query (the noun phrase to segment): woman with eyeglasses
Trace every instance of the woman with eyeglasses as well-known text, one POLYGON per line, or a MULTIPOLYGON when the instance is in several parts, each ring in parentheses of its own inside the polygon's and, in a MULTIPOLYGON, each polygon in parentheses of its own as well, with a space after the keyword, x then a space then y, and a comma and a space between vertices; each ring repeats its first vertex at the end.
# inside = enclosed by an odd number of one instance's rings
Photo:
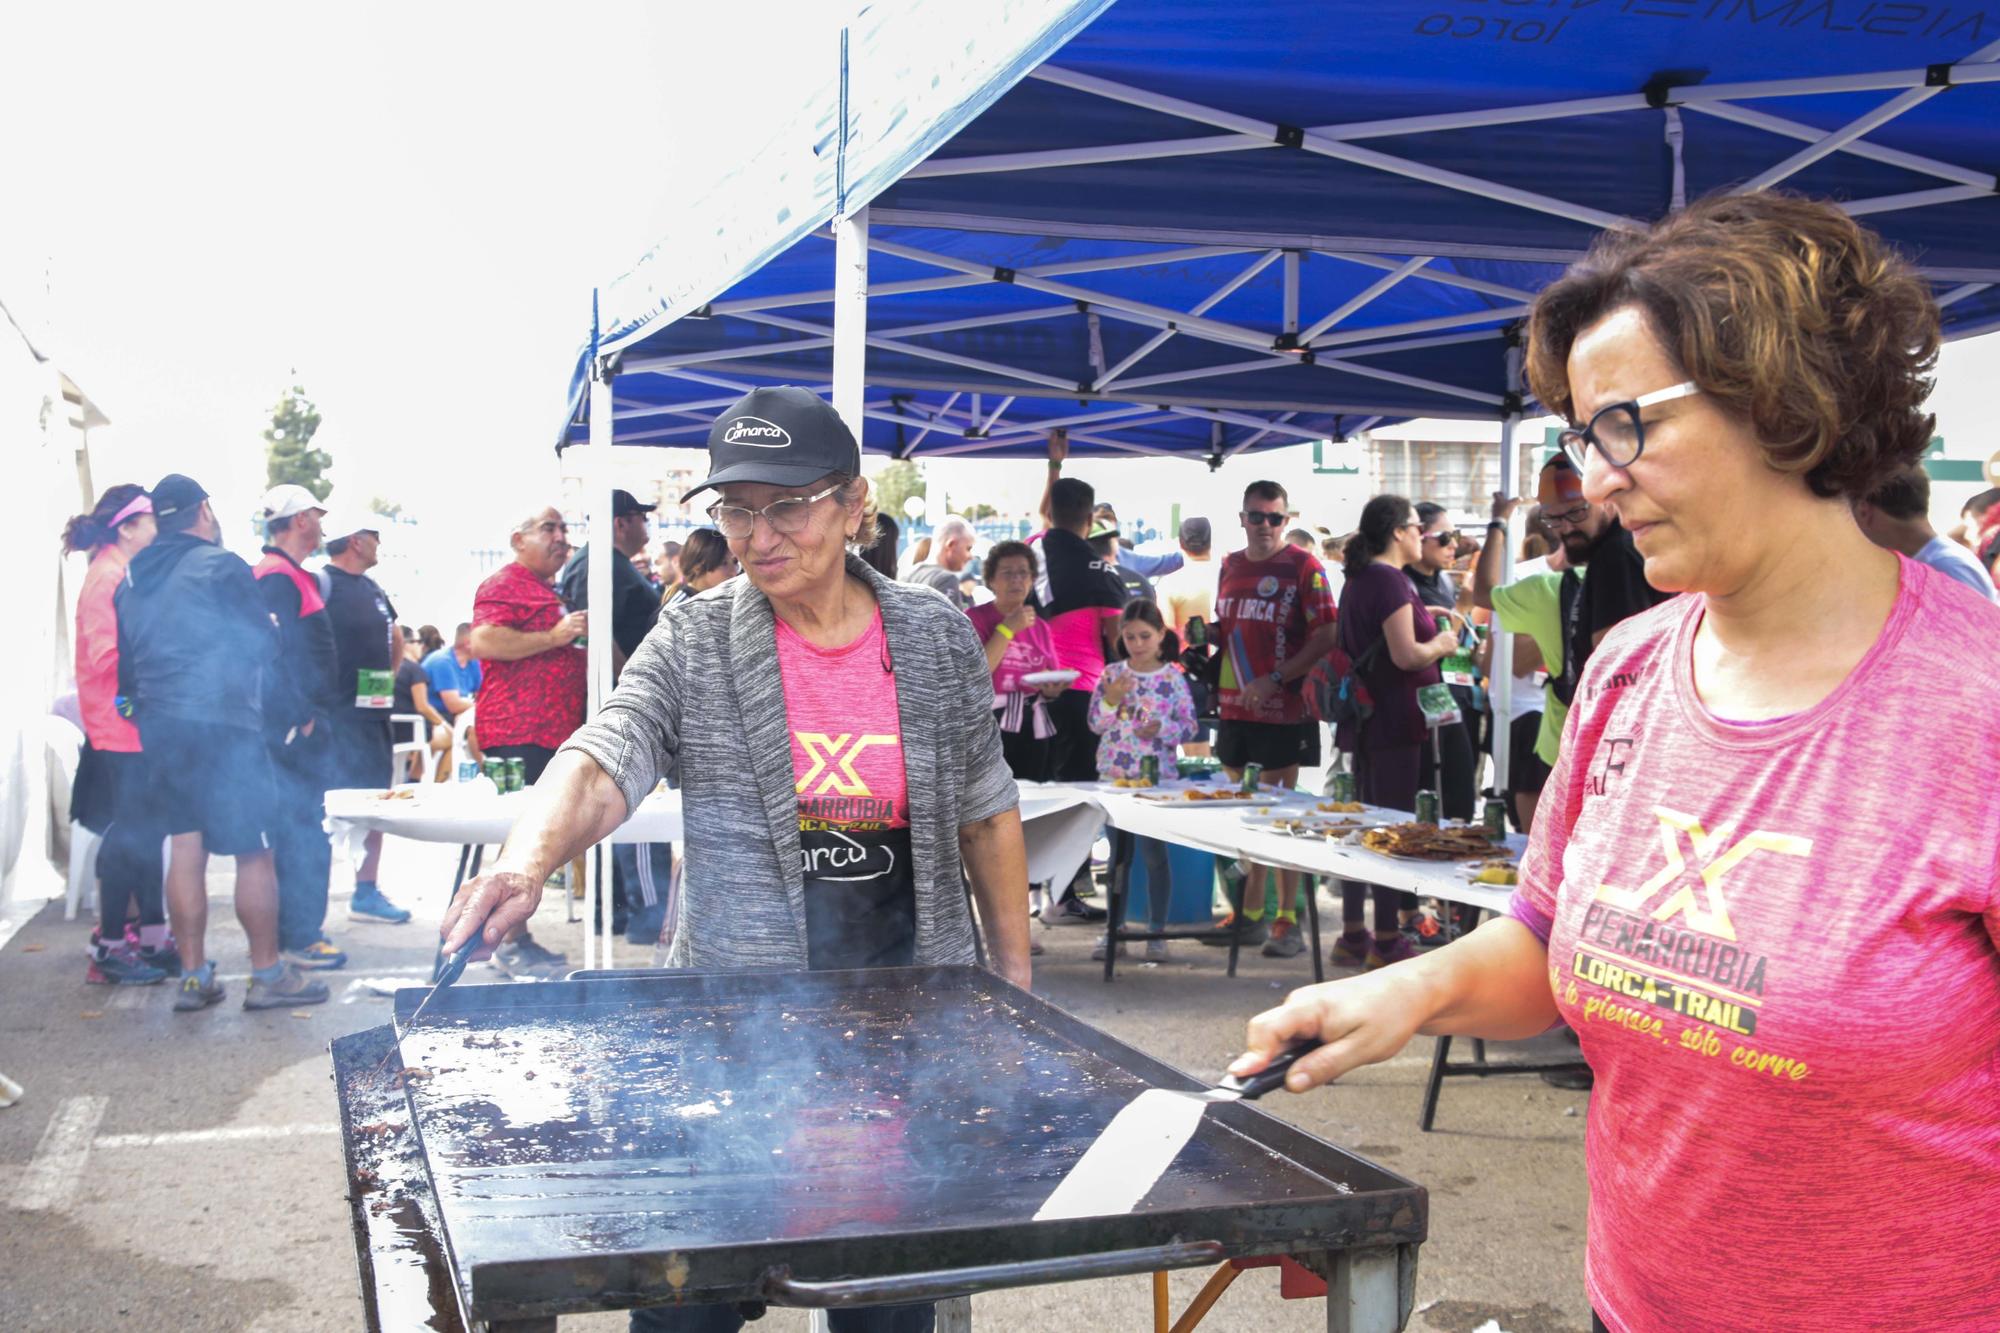
POLYGON ((1870 543, 1849 504, 1924 453, 1934 420, 1923 411, 1940 336, 1927 282, 1837 207, 1756 193, 1699 203, 1644 231, 1614 232, 1535 302, 1527 366, 1535 393, 1574 424, 1562 442, 1580 466, 1585 493, 1629 530, 1653 586, 1684 595, 1620 625, 1596 648, 1573 700, 1561 758, 1545 792, 1511 914, 1414 964, 1309 991, 1253 1021, 1242 1074, 1301 1036, 1328 1041, 1288 1075, 1300 1089, 1393 1054, 1418 1032, 1519 1039, 1567 1020, 1598 1077, 1588 1125, 1588 1292, 1603 1327, 1622 1332, 1762 1328, 1992 1330, 2000 1317, 2000 815, 1985 777, 2000 768, 2000 710, 1991 673, 1960 669, 1966 648, 2000 634, 2000 610, 1944 574, 1870 543))
POLYGON ((984 583, 993 594, 993 601, 968 608, 965 612, 982 642, 992 677, 992 702, 1007 765, 1017 780, 1048 781, 1054 724, 1046 705, 1064 691, 1067 682, 1044 680, 1031 685, 1023 677, 1060 670, 1062 663, 1052 631, 1030 600, 1040 568, 1033 547, 1020 541, 998 542, 989 552, 983 566, 984 583))
MULTIPOLYGON (((1448 609, 1426 607, 1406 570, 1421 558, 1424 524, 1416 507, 1402 496, 1384 495, 1370 500, 1362 511, 1358 530, 1345 549, 1345 576, 1337 619, 1341 646, 1373 703, 1372 711, 1358 724, 1337 727, 1336 746, 1353 754, 1359 798, 1366 804, 1413 812, 1430 731, 1417 697, 1420 687, 1440 683, 1439 663, 1460 649, 1460 628, 1448 609)), ((1373 887, 1373 934, 1365 914, 1371 889, 1343 881, 1343 930, 1329 950, 1333 963, 1374 970, 1413 957, 1416 947, 1401 933, 1399 913, 1415 914, 1415 896, 1373 887)))

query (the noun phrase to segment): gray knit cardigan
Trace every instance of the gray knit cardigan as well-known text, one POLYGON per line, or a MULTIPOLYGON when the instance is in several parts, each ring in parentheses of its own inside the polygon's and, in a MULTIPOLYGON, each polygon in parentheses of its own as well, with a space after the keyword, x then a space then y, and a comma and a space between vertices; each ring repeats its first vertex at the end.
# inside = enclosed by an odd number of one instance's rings
MULTIPOLYGON (((663 775, 677 774, 684 807, 685 865, 668 966, 699 968, 806 968, 808 957, 797 799, 786 703, 776 657, 774 612, 765 596, 743 576, 667 608, 625 668, 607 704, 563 747, 585 753, 616 781, 632 810, 663 775)), ((974 931, 961 880, 958 829, 1017 806, 1019 796, 1004 758, 992 707, 991 673, 970 619, 930 588, 894 583, 851 555, 846 572, 867 582, 880 606, 897 691, 908 796, 916 899, 915 961, 920 965, 973 962, 974 931)))

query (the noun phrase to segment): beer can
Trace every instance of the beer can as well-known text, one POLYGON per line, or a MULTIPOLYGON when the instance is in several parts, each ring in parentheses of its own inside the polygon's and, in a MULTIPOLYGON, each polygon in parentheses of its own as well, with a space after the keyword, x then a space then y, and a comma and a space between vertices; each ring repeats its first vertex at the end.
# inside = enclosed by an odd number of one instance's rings
POLYGON ((523 758, 515 757, 506 760, 506 792, 520 792, 525 786, 525 763, 523 758))
POLYGON ((496 790, 502 792, 506 791, 506 770, 505 761, 498 758, 487 758, 482 765, 482 772, 485 777, 494 783, 496 790))
POLYGON ((1254 795, 1257 791, 1261 778, 1263 766, 1257 763, 1248 763, 1244 766, 1243 774, 1239 790, 1242 795, 1254 795))
POLYGON ((1160 781, 1160 763, 1158 757, 1154 755, 1148 755, 1141 758, 1140 771, 1141 778, 1149 785, 1157 786, 1160 781))
POLYGON ((1336 772, 1332 779, 1332 800, 1343 803, 1358 801, 1356 776, 1350 772, 1336 772))
POLYGON ((1415 817, 1417 822, 1435 825, 1439 823, 1440 806, 1438 793, 1434 790, 1420 790, 1416 795, 1416 804, 1415 817))
POLYGON ((480 776, 480 764, 476 761, 468 759, 459 761, 457 768, 457 781, 464 782, 473 780, 480 776))
POLYGON ((1488 797, 1483 806, 1483 822, 1486 836, 1496 843, 1505 841, 1507 834, 1507 820, 1505 803, 1499 797, 1488 797))

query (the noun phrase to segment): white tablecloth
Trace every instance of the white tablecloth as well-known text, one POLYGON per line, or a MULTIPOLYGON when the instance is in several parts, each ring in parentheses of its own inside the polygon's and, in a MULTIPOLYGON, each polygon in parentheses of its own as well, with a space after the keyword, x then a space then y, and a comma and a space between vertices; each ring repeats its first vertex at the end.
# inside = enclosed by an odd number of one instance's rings
MULTIPOLYGON (((495 794, 481 784, 419 784, 395 790, 413 794, 386 799, 381 790, 336 789, 326 794, 326 828, 333 836, 377 831, 411 840, 455 844, 497 845, 505 839, 525 800, 525 793, 495 794)), ((1067 883, 1087 858, 1106 818, 1089 788, 1022 783, 1020 813, 1023 820, 1030 882, 1067 883)), ((681 793, 672 789, 652 792, 608 840, 615 843, 676 843, 683 840, 681 793)))

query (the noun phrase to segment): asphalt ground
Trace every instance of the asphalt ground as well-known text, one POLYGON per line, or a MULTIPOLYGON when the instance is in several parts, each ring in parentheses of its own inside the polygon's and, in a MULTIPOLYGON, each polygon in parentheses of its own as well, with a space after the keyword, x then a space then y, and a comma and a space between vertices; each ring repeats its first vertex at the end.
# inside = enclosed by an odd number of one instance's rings
MULTIPOLYGON (((456 849, 392 842, 384 859, 383 889, 417 916, 403 927, 346 920, 350 871, 337 856, 328 931, 352 957, 346 969, 324 974, 334 998, 313 1008, 247 1013, 240 1008, 249 963, 230 905, 231 863, 212 869, 209 947, 231 992, 223 1005, 194 1015, 171 1012, 172 987, 110 988, 83 984, 88 914, 66 923, 54 901, 0 943, 0 1070, 27 1089, 0 1122, 0 1330, 154 1327, 292 1333, 363 1326, 327 1047, 332 1037, 387 1021, 390 1001, 366 983, 416 985, 428 972, 456 849)), ((1421 1251, 1414 1329, 1453 1333, 1584 1333, 1590 1322, 1582 1287, 1584 1094, 1558 1091, 1532 1076, 1447 1081, 1435 1133, 1419 1133, 1416 1120, 1432 1042, 1420 1038, 1400 1057, 1306 1096, 1272 1095, 1264 1108, 1429 1188, 1431 1236, 1421 1251)), ((1168 964, 1124 963, 1111 986, 1087 957, 1094 931, 1068 927, 1035 931, 1048 950, 1037 962, 1036 990, 1070 1012, 1176 1066, 1212 1078, 1239 1048, 1245 1019, 1311 978, 1310 960, 1246 956, 1235 980, 1224 976, 1224 951, 1178 942, 1168 964)), ((987 1294, 974 1299, 974 1328, 990 1330, 1150 1328, 1150 1283, 1133 1277, 987 1294)), ((1275 1270, 1250 1270, 1238 1279, 1201 1327, 1279 1333, 1325 1329, 1320 1302, 1280 1300, 1275 1270)), ((580 926, 564 922, 570 905, 551 892, 534 926, 537 937, 580 963, 580 926)), ((1208 1275, 1192 1270, 1171 1277, 1174 1310, 1183 1309, 1208 1275)), ((774 1309, 755 1329, 803 1333, 804 1313, 774 1309)), ((564 1320, 563 1329, 607 1333, 625 1326, 618 1315, 564 1320)), ((1556 1040, 1493 1048, 1493 1058, 1562 1053, 1556 1040)), ((620 965, 647 965, 651 950, 620 947, 620 965)), ((475 963, 461 985, 498 982, 492 969, 475 963)))

